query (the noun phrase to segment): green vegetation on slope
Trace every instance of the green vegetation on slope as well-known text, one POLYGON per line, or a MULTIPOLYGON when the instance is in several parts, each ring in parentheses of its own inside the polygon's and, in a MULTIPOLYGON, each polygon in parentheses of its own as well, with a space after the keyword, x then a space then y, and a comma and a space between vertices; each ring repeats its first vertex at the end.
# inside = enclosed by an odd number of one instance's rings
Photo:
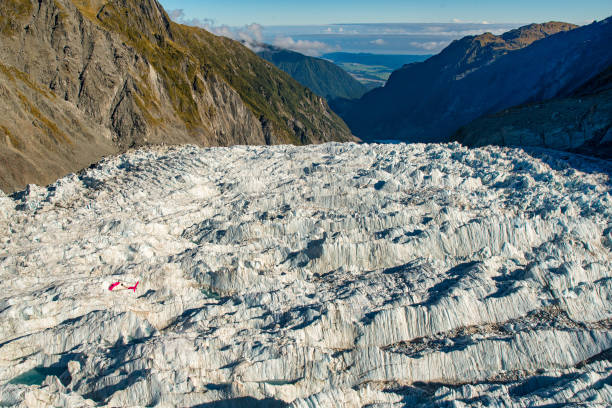
POLYGON ((272 63, 283 71, 288 73, 293 78, 319 95, 329 99, 341 98, 354 99, 361 97, 368 89, 341 68, 331 62, 318 58, 311 57, 295 52, 270 46, 267 46, 263 51, 258 52, 259 56, 272 63))

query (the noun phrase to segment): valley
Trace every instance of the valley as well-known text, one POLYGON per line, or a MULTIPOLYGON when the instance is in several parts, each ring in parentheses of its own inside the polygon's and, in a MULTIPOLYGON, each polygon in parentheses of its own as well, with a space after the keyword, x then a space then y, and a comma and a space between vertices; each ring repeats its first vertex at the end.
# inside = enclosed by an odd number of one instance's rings
POLYGON ((370 90, 375 88, 384 86, 389 77, 393 71, 400 68, 404 65, 416 62, 421 62, 432 56, 430 55, 392 55, 360 53, 338 53, 323 54, 323 57, 333 62, 350 74, 356 79, 366 86, 370 90))

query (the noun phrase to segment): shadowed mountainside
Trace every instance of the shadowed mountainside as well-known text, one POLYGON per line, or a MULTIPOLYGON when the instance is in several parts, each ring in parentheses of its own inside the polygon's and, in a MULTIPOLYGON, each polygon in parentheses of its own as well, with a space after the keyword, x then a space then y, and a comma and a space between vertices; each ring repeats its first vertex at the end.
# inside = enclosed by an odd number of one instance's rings
POLYGON ((454 139, 468 146, 500 145, 535 146, 571 151, 604 158, 612 158, 612 64, 607 69, 567 97, 552 99, 544 102, 522 105, 480 118, 463 127, 454 135, 454 139))
POLYGON ((570 92, 605 68, 612 61, 611 36, 611 25, 605 21, 580 28, 570 24, 554 22, 526 26, 498 36, 488 33, 478 36, 470 36, 454 42, 439 54, 422 63, 410 64, 394 72, 384 88, 376 89, 354 102, 343 101, 334 107, 346 121, 357 136, 365 140, 382 139, 396 139, 406 141, 446 141, 457 128, 482 115, 522 103, 550 98, 564 92, 570 92))
POLYGON ((336 98, 355 99, 360 97, 367 91, 366 87, 341 68, 333 63, 323 59, 308 56, 292 51, 268 45, 262 45, 263 50, 256 53, 261 57, 270 62, 282 70, 288 73, 293 78, 303 85, 307 87, 317 94, 330 100, 336 98))
POLYGON ((241 144, 315 143, 333 140, 354 140, 346 125, 329 108, 324 100, 237 42, 213 35, 205 30, 173 23, 156 0, 137 1, 133 0, 7 0, 0 3, 0 94, 5 102, 0 107, 0 187, 8 193, 29 183, 47 184, 65 174, 79 170, 107 154, 117 153, 131 147, 152 144, 193 143, 206 146, 241 144))

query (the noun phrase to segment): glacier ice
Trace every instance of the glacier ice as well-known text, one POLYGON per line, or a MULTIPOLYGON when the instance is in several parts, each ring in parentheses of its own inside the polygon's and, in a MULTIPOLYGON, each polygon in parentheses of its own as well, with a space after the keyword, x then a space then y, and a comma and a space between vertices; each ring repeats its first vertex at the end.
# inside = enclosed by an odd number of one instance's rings
POLYGON ((517 407, 561 404, 601 406, 612 405, 612 207, 609 163, 563 153, 493 147, 470 150, 459 145, 381 145, 329 144, 315 146, 235 147, 229 148, 155 147, 108 158, 81 173, 68 176, 47 187, 31 186, 9 197, 0 193, 0 282, 0 405, 36 407, 129 406, 203 406, 278 406, 311 407, 490 406, 517 407), (107 290, 114 281, 140 282, 137 293, 107 290))

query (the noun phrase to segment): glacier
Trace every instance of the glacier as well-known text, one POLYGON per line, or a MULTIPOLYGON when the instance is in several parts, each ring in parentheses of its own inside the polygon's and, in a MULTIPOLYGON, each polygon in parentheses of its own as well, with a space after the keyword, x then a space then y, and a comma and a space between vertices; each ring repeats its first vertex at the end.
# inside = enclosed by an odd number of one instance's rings
POLYGON ((229 148, 153 147, 107 158, 78 174, 72 174, 47 187, 31 186, 10 196, 0 196, 0 405, 21 407, 153 406, 216 407, 436 407, 611 406, 612 400, 612 212, 610 162, 541 149, 524 150, 496 147, 469 149, 458 144, 366 145, 333 143, 314 146, 238 146, 229 148), (107 289, 114 281, 140 282, 137 292, 107 289))

